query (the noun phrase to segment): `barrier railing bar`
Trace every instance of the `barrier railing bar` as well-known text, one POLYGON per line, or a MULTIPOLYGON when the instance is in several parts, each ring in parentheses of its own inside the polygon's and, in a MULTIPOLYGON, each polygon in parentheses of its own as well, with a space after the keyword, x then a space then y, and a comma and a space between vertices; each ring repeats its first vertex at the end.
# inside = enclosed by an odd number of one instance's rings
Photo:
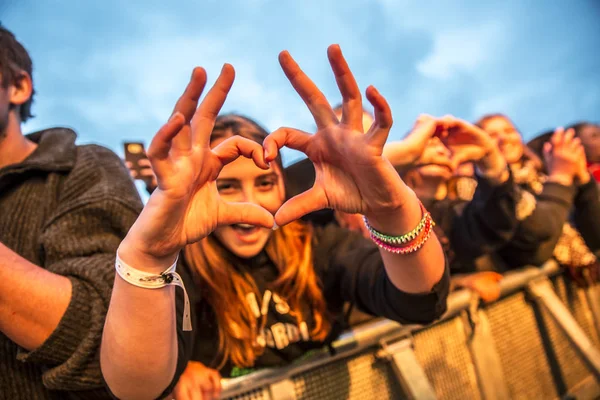
POLYGON ((501 281, 500 282, 501 296, 504 297, 525 288, 529 282, 536 279, 544 276, 546 277, 550 277, 560 272, 560 266, 553 260, 549 260, 540 267, 526 267, 522 269, 505 273, 501 281))
POLYGON ((289 379, 284 379, 277 382, 272 383, 269 388, 269 392, 271 399, 276 400, 296 400, 297 398, 293 382, 289 379))
POLYGON ((402 388, 403 392, 407 399, 412 400, 437 400, 435 392, 428 379, 414 352, 412 339, 407 338, 391 344, 382 343, 382 349, 377 353, 377 357, 385 359, 391 363, 395 376, 402 388))
MULTIPOLYGON (((242 377, 222 380, 222 398, 232 397, 245 392, 271 384, 275 382, 356 354, 370 347, 377 346, 380 341, 385 338, 400 338, 427 328, 429 326, 411 325, 401 325, 393 321, 382 319, 376 319, 354 328, 342 334, 331 346, 335 354, 331 355, 325 348, 308 360, 277 369, 263 369, 242 377)), ((540 267, 527 267, 518 271, 506 273, 500 284, 502 298, 526 287, 530 282, 541 277, 549 277, 560 272, 557 262, 550 260, 540 267)), ((466 289, 462 289, 449 294, 447 311, 438 323, 452 318, 461 312, 468 309, 474 293, 466 289)))
POLYGON ((528 285, 527 290, 538 304, 546 309, 558 326, 565 334, 577 352, 599 381, 600 381, 600 351, 596 348, 564 304, 563 304, 554 291, 548 278, 537 281, 533 281, 528 285))
MULTIPOLYGON (((332 344, 332 348, 337 352, 345 351, 352 348, 358 347, 362 349, 378 344, 383 337, 398 336, 404 336, 427 328, 429 326, 415 325, 402 325, 396 322, 384 319, 378 319, 358 326, 344 333, 332 344)), ((451 294, 448 299, 446 313, 442 316, 438 322, 445 321, 452 318, 469 307, 470 301, 472 294, 470 290, 461 289, 451 294)))
POLYGON ((596 331, 596 336, 600 341, 600 284, 595 285, 585 289, 585 293, 587 301, 594 324, 596 331))
POLYGON ((569 390, 569 393, 562 397, 564 400, 581 399, 596 399, 600 398, 600 391, 598 383, 594 376, 589 376, 574 387, 569 390))
POLYGON ((487 316, 484 311, 478 308, 478 297, 474 297, 468 315, 470 324, 465 327, 467 335, 467 342, 475 370, 481 395, 484 400, 506 400, 510 399, 510 395, 503 371, 500 357, 498 353, 487 316))
MULTIPOLYGON (((396 322, 384 319, 378 319, 366 323, 344 333, 331 346, 335 354, 331 355, 325 348, 309 359, 301 363, 275 369, 263 369, 242 377, 222 380, 222 398, 231 397, 262 386, 269 385, 276 381, 281 380, 338 360, 349 357, 371 347, 378 345, 383 338, 391 339, 409 335, 414 332, 427 328, 419 325, 401 325, 396 322)), ((453 317, 463 310, 468 308, 472 293, 467 290, 459 290, 450 295, 448 301, 448 310, 439 321, 443 321, 453 317)))

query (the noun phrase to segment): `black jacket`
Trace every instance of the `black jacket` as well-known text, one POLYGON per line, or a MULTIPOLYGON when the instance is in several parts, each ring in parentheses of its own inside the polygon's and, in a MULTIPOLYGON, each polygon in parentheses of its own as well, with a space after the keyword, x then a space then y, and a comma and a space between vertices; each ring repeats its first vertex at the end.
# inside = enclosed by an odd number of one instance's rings
POLYGON ((426 208, 430 211, 436 224, 436 232, 449 257, 452 273, 466 273, 488 268, 479 266, 484 261, 510 242, 514 235, 518 225, 515 210, 518 192, 511 176, 507 181, 500 185, 494 185, 480 177, 472 201, 446 199, 442 200, 421 199, 426 208))
MULTIPOLYGON (((398 290, 388 278, 378 249, 372 242, 355 233, 330 224, 324 227, 315 227, 313 247, 314 266, 321 284, 332 324, 331 335, 323 342, 314 342, 306 337, 306 330, 310 331, 313 321, 311 311, 305 306, 302 318, 306 326, 299 326, 288 313, 285 302, 274 293, 270 292, 270 285, 277 277, 277 270, 265 252, 250 260, 239 259, 236 268, 244 269, 253 277, 261 293, 261 298, 256 300, 260 306, 266 295, 269 299, 265 328, 262 332, 266 350, 256 361, 255 368, 270 367, 290 363, 312 349, 319 348, 335 339, 346 327, 343 308, 345 302, 355 303, 358 308, 369 313, 405 323, 427 324, 440 317, 446 311, 446 301, 449 290, 449 271, 447 266, 442 278, 428 294, 410 294, 398 290)), ((179 331, 180 349, 177 378, 189 360, 197 360, 215 369, 218 358, 218 333, 214 312, 195 287, 189 269, 184 268, 182 275, 192 302, 194 330, 191 336, 179 331)), ((220 372, 225 376, 243 372, 228 363, 220 372)), ((181 300, 178 301, 178 319, 181 314, 181 300)), ((178 320, 178 330, 182 327, 178 320)))

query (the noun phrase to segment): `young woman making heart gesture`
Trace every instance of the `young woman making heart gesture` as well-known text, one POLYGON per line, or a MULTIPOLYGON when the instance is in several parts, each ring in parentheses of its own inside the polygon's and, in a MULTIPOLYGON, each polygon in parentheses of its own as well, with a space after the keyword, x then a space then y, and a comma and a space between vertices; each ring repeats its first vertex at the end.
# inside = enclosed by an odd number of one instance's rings
MULTIPOLYGON (((339 121, 324 96, 286 51, 279 56, 282 69, 315 118, 318 131, 313 135, 291 128, 282 128, 269 135, 254 121, 237 115, 216 117, 233 81, 233 69, 227 65, 200 107, 195 107, 205 82, 204 71, 196 70, 170 121, 156 135, 148 153, 159 182, 147 205, 119 249, 116 278, 103 339, 101 366, 109 388, 120 398, 148 398, 168 394, 190 360, 189 369, 202 370, 195 364, 200 362, 227 374, 260 367, 282 365, 332 340, 343 330, 343 303, 349 300, 365 311, 406 323, 429 323, 443 314, 450 284, 443 250, 433 232, 431 217, 381 153, 392 123, 391 111, 384 98, 371 86, 365 94, 375 110, 375 121, 368 132, 363 132, 361 93, 337 45, 329 47, 327 54, 343 98, 343 116, 339 121), (312 189, 286 201, 279 149, 285 146, 305 152, 316 168, 316 182, 312 189), (332 226, 315 229, 298 221, 304 214, 326 207, 364 215, 372 241, 332 226), (181 249, 185 263, 180 269, 191 299, 192 339, 181 327, 181 310, 175 313, 176 296, 171 284, 180 282, 172 267, 181 249)), ((193 398, 200 389, 187 371, 175 391, 178 398, 193 398)))

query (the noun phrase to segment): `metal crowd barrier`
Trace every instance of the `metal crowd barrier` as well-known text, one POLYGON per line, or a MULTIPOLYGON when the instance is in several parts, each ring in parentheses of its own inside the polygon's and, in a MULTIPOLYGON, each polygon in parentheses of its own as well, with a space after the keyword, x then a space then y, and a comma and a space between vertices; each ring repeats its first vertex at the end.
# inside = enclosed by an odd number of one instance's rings
POLYGON ((448 300, 448 310, 441 320, 430 326, 403 326, 388 320, 378 319, 357 327, 341 336, 328 350, 324 350, 308 360, 279 369, 262 370, 242 377, 223 381, 222 399, 240 400, 351 399, 367 400, 402 399, 596 399, 600 398, 600 285, 582 290, 564 278, 555 262, 549 262, 538 268, 529 268, 507 274, 501 283, 502 298, 491 304, 481 305, 476 293, 466 290, 453 291, 448 300))

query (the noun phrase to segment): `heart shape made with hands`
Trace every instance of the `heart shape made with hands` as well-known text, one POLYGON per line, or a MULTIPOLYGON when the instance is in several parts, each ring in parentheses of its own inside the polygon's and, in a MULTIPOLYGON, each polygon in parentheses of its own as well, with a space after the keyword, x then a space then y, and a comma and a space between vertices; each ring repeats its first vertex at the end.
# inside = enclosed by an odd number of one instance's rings
POLYGON ((325 208, 331 208, 348 213, 359 213, 384 220, 410 201, 415 208, 414 195, 404 184, 391 164, 382 154, 392 123, 391 109, 382 95, 372 85, 366 89, 366 97, 374 108, 375 121, 367 132, 363 132, 363 116, 362 95, 338 45, 328 47, 327 55, 343 100, 341 120, 336 116, 325 96, 302 70, 288 52, 282 52, 279 57, 282 70, 313 116, 317 127, 316 134, 311 134, 292 128, 280 128, 266 137, 262 145, 238 135, 231 136, 212 147, 213 131, 220 111, 233 83, 235 72, 231 65, 225 64, 215 83, 198 107, 198 102, 206 82, 206 71, 196 68, 188 85, 176 105, 171 118, 156 134, 149 148, 148 156, 159 185, 136 223, 135 236, 153 254, 160 256, 174 254, 186 244, 193 243, 208 235, 220 226, 240 223, 268 227, 284 225, 311 212, 325 208), (252 158, 257 166, 263 169, 276 158, 280 148, 285 147, 304 152, 315 166, 317 178, 313 188, 286 201, 274 215, 254 202, 239 203, 226 201, 218 192, 216 180, 224 166, 240 156, 252 158))
POLYGON ((392 165, 381 155, 392 124, 391 110, 382 95, 372 86, 368 87, 365 93, 368 100, 374 108, 375 120, 368 131, 364 133, 362 97, 358 86, 338 45, 328 47, 327 55, 343 100, 341 120, 337 117, 325 96, 299 66, 286 50, 280 54, 279 60, 283 71, 296 91, 304 101, 314 118, 317 128, 316 134, 311 134, 294 128, 281 128, 268 135, 263 144, 266 162, 273 162, 281 148, 286 147, 304 152, 315 167, 316 179, 313 187, 285 202, 275 215, 276 225, 283 225, 314 211, 326 208, 331 208, 347 213, 376 214, 400 207, 406 199, 409 191, 402 182, 392 165))
POLYGON ((334 209, 348 213, 365 213, 373 202, 368 199, 365 188, 379 185, 381 188, 398 186, 400 185, 377 181, 377 175, 388 174, 399 180, 395 171, 381 156, 373 156, 370 151, 364 151, 372 138, 359 131, 338 124, 312 134, 289 128, 278 129, 266 138, 264 143, 266 162, 272 162, 283 147, 303 152, 312 164, 315 172, 315 182, 311 187, 289 199, 280 207, 275 216, 277 225, 284 225, 307 214, 326 208, 334 209), (373 182, 368 182, 368 170, 375 171, 371 175, 373 182), (380 158, 374 163, 371 159, 380 158))
POLYGON ((498 148, 498 141, 482 129, 466 121, 450 116, 445 116, 436 120, 436 130, 434 137, 438 138, 450 151, 453 168, 456 169, 461 164, 468 162, 477 162, 481 160, 491 152, 498 148))

